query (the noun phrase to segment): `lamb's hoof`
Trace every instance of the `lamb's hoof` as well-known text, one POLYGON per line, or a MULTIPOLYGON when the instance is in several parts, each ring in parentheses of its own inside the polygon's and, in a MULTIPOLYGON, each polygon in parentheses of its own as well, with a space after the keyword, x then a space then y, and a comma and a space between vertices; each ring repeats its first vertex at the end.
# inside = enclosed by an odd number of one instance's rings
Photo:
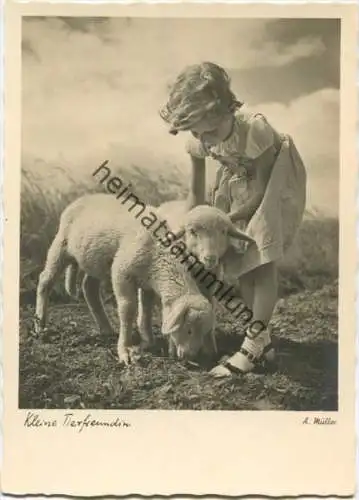
POLYGON ((176 347, 175 346, 170 344, 168 347, 168 357, 172 359, 176 359, 178 358, 177 353, 176 347))
POLYGON ((118 358, 120 363, 122 363, 127 366, 131 364, 131 352, 130 348, 122 346, 118 348, 118 358))
POLYGON ((119 362, 124 364, 128 366, 131 364, 136 363, 141 357, 141 351, 140 346, 135 346, 127 347, 121 346, 118 350, 118 354, 119 362))
POLYGON ((37 325, 35 323, 32 329, 32 331, 35 335, 36 336, 40 336, 43 332, 43 328, 42 328, 37 325))
POLYGON ((143 353, 142 349, 140 345, 136 345, 138 346, 133 346, 129 349, 130 351, 131 362, 134 363, 138 362, 141 358, 143 353))
POLYGON ((41 336, 46 330, 46 328, 41 323, 39 319, 35 317, 33 320, 33 326, 32 330, 35 335, 37 336, 41 336))

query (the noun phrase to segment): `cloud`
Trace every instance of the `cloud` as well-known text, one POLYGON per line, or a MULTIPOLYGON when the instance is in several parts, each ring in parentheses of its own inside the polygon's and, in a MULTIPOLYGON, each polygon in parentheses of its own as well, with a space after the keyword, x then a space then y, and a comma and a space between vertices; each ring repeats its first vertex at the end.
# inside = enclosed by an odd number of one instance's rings
POLYGON ((279 131, 291 134, 305 163, 308 175, 308 208, 315 206, 324 210, 329 214, 338 215, 339 177, 339 133, 340 111, 339 107, 340 95, 339 91, 334 89, 323 89, 292 101, 287 107, 276 103, 264 103, 255 108, 267 115, 269 120, 279 131))
MULTIPOLYGON (((167 86, 182 66, 205 59, 215 60, 229 69, 268 64, 281 65, 288 64, 295 59, 319 53, 322 48, 317 39, 305 37, 284 47, 277 43, 267 41, 260 44, 268 20, 208 20, 108 19, 88 25, 84 21, 74 23, 55 17, 45 21, 35 20, 23 22, 23 76, 22 107, 23 111, 22 140, 23 159, 29 163, 34 158, 65 164, 76 164, 79 170, 102 161, 105 157, 121 164, 137 163, 150 169, 168 168, 169 163, 176 163, 186 175, 189 169, 187 156, 184 152, 185 135, 170 136, 157 111, 166 98, 167 86)), ((326 182, 331 183, 337 171, 337 93, 328 89, 292 102, 288 108, 277 104, 264 103, 259 107, 270 116, 278 127, 293 134, 310 167, 312 197, 316 204, 328 204, 328 200, 318 189, 318 173, 328 168, 326 182)))
POLYGON ((304 58, 321 56, 326 50, 326 48, 321 38, 309 36, 311 37, 304 37, 292 43, 284 44, 277 41, 272 41, 264 43, 260 48, 257 54, 257 58, 253 53, 253 61, 258 66, 272 66, 279 67, 291 64, 300 59, 304 58))

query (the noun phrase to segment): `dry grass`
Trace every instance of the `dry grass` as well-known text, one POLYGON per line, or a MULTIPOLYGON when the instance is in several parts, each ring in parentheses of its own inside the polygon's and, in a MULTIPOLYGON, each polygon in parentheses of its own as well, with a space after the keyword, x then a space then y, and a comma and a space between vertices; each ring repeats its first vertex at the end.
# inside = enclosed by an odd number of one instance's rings
MULTIPOLYGON (((116 340, 110 341, 100 337, 88 312, 83 304, 69 305, 58 305, 51 308, 49 329, 43 337, 37 339, 32 333, 33 306, 23 307, 21 312, 20 351, 20 382, 19 403, 21 408, 99 408, 155 409, 232 410, 266 410, 335 411, 337 407, 337 286, 333 284, 313 293, 304 292, 280 301, 274 318, 277 359, 275 370, 217 381, 210 377, 205 368, 195 369, 168 358, 162 341, 158 335, 157 353, 146 355, 135 365, 127 369, 118 364, 116 356, 116 340)), ((223 316, 219 322, 218 335, 220 354, 228 354, 234 351, 241 341, 242 325, 232 322, 228 316, 223 316)), ((108 310, 115 321, 114 310, 109 305, 108 310)), ((158 325, 154 333, 159 335, 158 325)))

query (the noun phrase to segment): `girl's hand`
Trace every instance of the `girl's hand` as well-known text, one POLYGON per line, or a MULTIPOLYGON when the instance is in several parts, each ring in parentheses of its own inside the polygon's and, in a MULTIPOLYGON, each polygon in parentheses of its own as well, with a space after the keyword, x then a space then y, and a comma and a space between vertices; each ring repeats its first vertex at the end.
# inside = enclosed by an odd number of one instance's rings
POLYGON ((248 222, 251 218, 259 206, 263 198, 263 193, 261 192, 256 193, 250 198, 238 209, 229 213, 229 216, 232 222, 237 222, 241 220, 248 222))
POLYGON ((232 211, 228 213, 228 215, 230 219, 233 223, 243 220, 245 220, 243 217, 242 210, 238 210, 236 211, 232 211))

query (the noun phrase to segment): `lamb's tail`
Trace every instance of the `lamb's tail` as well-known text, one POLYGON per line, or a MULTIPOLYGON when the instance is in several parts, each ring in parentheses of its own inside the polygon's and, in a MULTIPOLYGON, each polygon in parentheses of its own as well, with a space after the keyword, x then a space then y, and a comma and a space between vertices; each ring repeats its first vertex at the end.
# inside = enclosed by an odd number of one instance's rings
POLYGON ((65 274, 65 289, 68 295, 74 298, 78 298, 79 292, 78 285, 78 281, 79 277, 82 273, 79 268, 78 264, 76 262, 72 262, 66 267, 65 274))

